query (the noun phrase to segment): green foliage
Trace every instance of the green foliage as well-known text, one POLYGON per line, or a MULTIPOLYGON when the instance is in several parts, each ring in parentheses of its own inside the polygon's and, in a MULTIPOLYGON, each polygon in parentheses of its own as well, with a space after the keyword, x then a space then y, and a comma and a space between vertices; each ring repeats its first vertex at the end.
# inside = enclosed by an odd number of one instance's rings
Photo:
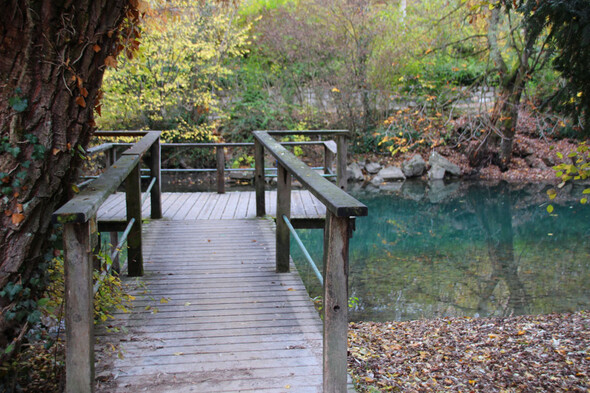
POLYGON ((562 75, 566 82, 560 93, 555 95, 555 101, 569 112, 573 114, 584 123, 584 135, 588 136, 590 132, 590 76, 588 72, 588 64, 590 64, 590 7, 587 0, 546 0, 541 2, 534 0, 524 0, 520 8, 525 15, 528 28, 537 30, 549 27, 549 43, 556 51, 556 56, 551 64, 562 75))
POLYGON ((104 128, 179 130, 183 128, 199 129, 210 134, 222 124, 225 116, 218 108, 224 89, 220 83, 233 72, 227 66, 227 59, 245 54, 249 25, 239 28, 233 22, 235 11, 233 6, 223 6, 212 1, 193 1, 175 0, 161 4, 145 22, 141 45, 135 58, 123 60, 118 69, 108 71, 103 85, 104 93, 102 116, 99 120, 99 127, 104 128))

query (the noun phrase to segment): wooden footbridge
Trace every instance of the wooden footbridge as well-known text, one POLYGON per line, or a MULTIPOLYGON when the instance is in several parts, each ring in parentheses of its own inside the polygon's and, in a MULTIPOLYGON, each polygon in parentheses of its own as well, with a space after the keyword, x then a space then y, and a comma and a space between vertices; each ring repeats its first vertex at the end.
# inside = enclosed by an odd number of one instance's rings
MULTIPOLYGON (((66 392, 347 392, 347 303, 348 246, 355 217, 368 214, 366 207, 300 161, 271 136, 286 133, 256 131, 255 136, 255 192, 224 193, 223 182, 218 180, 219 193, 161 193, 161 162, 159 132, 147 132, 117 160, 110 154, 112 166, 54 214, 54 220, 63 223, 66 279, 66 392), (324 227, 323 281, 324 285, 323 323, 315 310, 298 275, 289 262, 290 231, 294 227, 317 227, 324 227), (95 252, 99 233, 111 232, 111 241, 118 244, 99 280, 110 274, 108 269, 121 270, 127 292, 135 297, 129 313, 116 313, 115 320, 93 328, 93 297, 99 283, 93 280, 93 269, 97 266, 95 252), (271 158, 276 163, 277 191, 265 191, 265 163, 271 158), (146 162, 151 179, 147 192, 141 193, 141 158, 146 162), (127 269, 118 263, 118 251, 127 237, 127 269), (291 190, 292 176, 303 186, 303 190, 291 190), (116 192, 123 183, 126 192, 116 192)), ((339 185, 345 186, 345 132, 315 132, 337 136, 339 185)), ((217 145, 218 178, 223 179, 223 145, 217 145)), ((97 150, 112 151, 113 143, 97 150)))

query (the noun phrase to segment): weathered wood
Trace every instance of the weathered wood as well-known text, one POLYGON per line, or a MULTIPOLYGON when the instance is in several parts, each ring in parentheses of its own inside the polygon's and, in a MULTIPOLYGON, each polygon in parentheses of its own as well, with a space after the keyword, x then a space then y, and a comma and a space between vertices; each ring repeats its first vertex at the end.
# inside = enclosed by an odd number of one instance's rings
POLYGON ((277 192, 277 208, 276 231, 276 271, 280 273, 289 272, 290 248, 290 232, 283 218, 283 216, 289 219, 291 215, 291 176, 285 167, 278 163, 277 192))
POLYGON ((337 152, 337 144, 333 141, 324 141, 324 174, 332 174, 333 172, 332 168, 337 152))
POLYGON ((255 131, 254 136, 278 161, 282 165, 326 206, 326 208, 338 217, 363 216, 367 215, 368 211, 366 206, 314 171, 283 147, 266 132, 260 131, 255 131))
MULTIPOLYGON (((256 199, 254 191, 228 192, 224 194, 210 193, 162 193, 162 209, 164 218, 176 220, 205 219, 233 219, 256 218, 256 199), (234 210, 234 214, 229 213, 234 210)), ((299 220, 323 220, 326 210, 322 203, 307 190, 292 190, 292 196, 294 202, 291 208, 291 217, 294 224, 299 220), (295 204, 295 200, 302 201, 295 204)), ((116 228, 125 227, 125 200, 123 192, 111 195, 103 204, 98 211, 99 224, 103 230, 109 231, 109 228, 116 228)), ((272 217, 276 217, 276 191, 266 191, 268 210, 267 214, 272 217)), ((150 204, 148 199, 142 208, 142 217, 145 219, 149 218, 150 204)))
POLYGON ((154 186, 152 188, 150 196, 151 207, 151 211, 150 215, 152 219, 157 219, 162 218, 161 186, 161 146, 159 137, 150 147, 150 160, 149 164, 151 177, 156 179, 154 186))
MULTIPOLYGON (((118 244, 119 240, 118 232, 110 232, 110 245, 109 249, 111 254, 115 251, 118 244)), ((118 253, 112 261, 112 268, 114 272, 120 273, 120 253, 118 253)))
POLYGON ((120 158, 114 165, 109 168, 97 179, 58 210, 54 212, 52 218, 54 222, 86 222, 95 215, 101 205, 118 187, 123 182, 139 161, 139 156, 135 155, 130 155, 120 158))
POLYGON ((63 239, 64 243, 65 262, 66 342, 66 392, 71 393, 94 392, 94 325, 93 302, 94 296, 92 282, 92 268, 93 258, 92 251, 93 219, 83 223, 68 223, 64 225, 63 239))
POLYGON ((338 135, 337 138, 337 183, 341 190, 346 190, 348 186, 347 169, 347 148, 348 150, 347 135, 338 135))
POLYGON ((349 241, 349 217, 337 217, 328 211, 326 218, 326 224, 324 242, 324 326, 323 343, 324 347, 323 354, 323 379, 324 393, 338 393, 346 391, 347 377, 347 348, 348 310, 348 263, 349 241))
POLYGON ((146 390, 156 393, 168 391, 192 392, 320 392, 322 388, 321 347, 321 322, 296 272, 277 274, 275 270, 274 224, 272 220, 227 220, 153 221, 145 226, 144 253, 146 257, 145 273, 141 286, 134 285, 134 280, 128 279, 130 294, 136 297, 129 313, 115 313, 115 321, 108 321, 111 327, 125 326, 127 330, 114 333, 102 329, 98 336, 101 347, 108 348, 110 342, 118 343, 124 356, 120 359, 113 354, 112 360, 101 361, 97 367, 100 373, 119 376, 98 387, 99 392, 119 393, 146 390))
POLYGON ((95 137, 133 137, 144 136, 150 132, 157 132, 159 131, 136 130, 108 130, 102 131, 96 131, 94 134, 95 137))
POLYGON ((217 146, 216 149, 216 157, 217 179, 217 193, 221 194, 225 193, 225 159, 224 148, 217 146))
POLYGON ((255 181, 256 203, 256 217, 262 217, 266 214, 265 199, 265 178, 264 174, 265 170, 264 165, 264 149, 261 143, 257 140, 255 140, 255 181))
POLYGON ((141 228, 142 219, 141 204, 141 197, 140 168, 138 164, 127 177, 125 186, 126 190, 126 200, 127 222, 132 218, 136 219, 127 238, 128 250, 128 275, 134 277, 143 275, 142 237, 141 228))
MULTIPOLYGON (((349 135, 349 130, 268 130, 262 132, 267 132, 268 134, 275 135, 336 135, 334 136, 343 135, 349 135)), ((259 132, 258 130, 254 132, 259 132)))
POLYGON ((159 140, 161 132, 157 131, 150 131, 145 133, 147 134, 141 138, 138 142, 133 144, 130 148, 123 152, 122 155, 138 155, 143 156, 146 152, 150 150, 151 146, 159 140))

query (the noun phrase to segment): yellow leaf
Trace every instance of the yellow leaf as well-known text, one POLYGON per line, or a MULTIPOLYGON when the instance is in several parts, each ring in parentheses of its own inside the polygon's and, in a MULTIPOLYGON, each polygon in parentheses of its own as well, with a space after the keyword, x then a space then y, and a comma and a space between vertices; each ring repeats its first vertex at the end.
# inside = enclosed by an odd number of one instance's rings
POLYGON ((554 209, 552 205, 548 205, 547 207, 547 211, 550 215, 554 210, 554 209))
POLYGON ((185 354, 182 352, 176 352, 175 351, 174 356, 179 356, 185 354))
POLYGON ((166 298, 164 297, 160 299, 160 303, 163 304, 167 303, 170 301, 166 298))
POLYGON ((338 88, 334 87, 332 90, 332 92, 337 93, 341 92, 340 91, 338 88))

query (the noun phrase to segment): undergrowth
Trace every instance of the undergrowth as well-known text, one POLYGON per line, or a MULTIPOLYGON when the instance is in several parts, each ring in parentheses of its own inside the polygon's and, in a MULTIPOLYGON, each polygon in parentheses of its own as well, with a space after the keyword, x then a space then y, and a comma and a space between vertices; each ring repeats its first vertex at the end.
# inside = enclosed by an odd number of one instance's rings
MULTIPOLYGON (((45 290, 41 299, 37 301, 39 318, 32 323, 25 342, 11 359, 0 365, 0 392, 30 392, 49 393, 62 392, 65 385, 65 361, 64 264, 63 254, 59 251, 55 251, 55 256, 51 261, 47 270, 49 284, 45 290)), ((120 278, 115 274, 106 276, 95 295, 94 304, 94 324, 114 318, 112 314, 114 310, 128 311, 128 307, 133 297, 124 293, 120 278)), ((100 253, 101 270, 95 270, 94 275, 95 283, 103 270, 112 263, 109 257, 100 253)))

